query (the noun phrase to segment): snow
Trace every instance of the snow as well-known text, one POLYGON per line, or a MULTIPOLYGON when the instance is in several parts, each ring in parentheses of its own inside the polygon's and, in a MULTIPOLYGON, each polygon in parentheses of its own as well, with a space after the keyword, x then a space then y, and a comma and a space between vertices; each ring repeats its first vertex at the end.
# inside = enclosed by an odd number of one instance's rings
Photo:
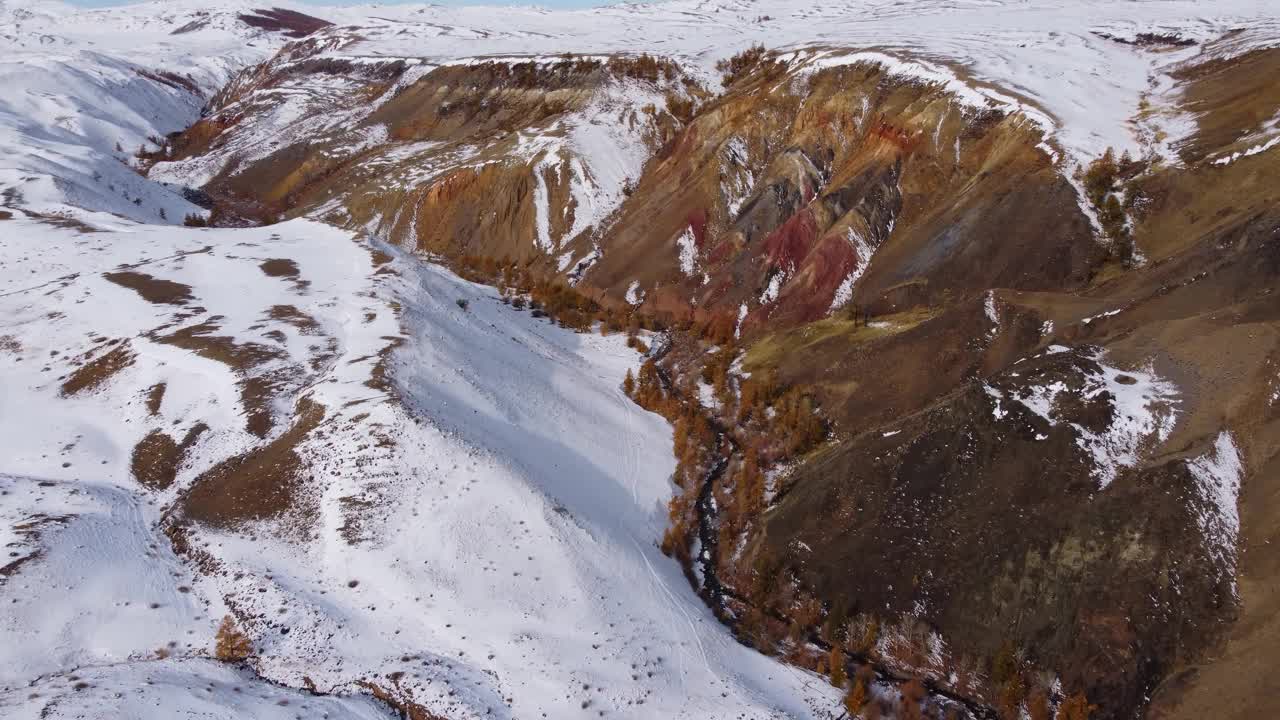
POLYGON ((994 419, 1000 420, 1008 415, 1008 411, 1001 407, 1005 397, 1003 392, 984 383, 982 387, 984 391, 993 401, 993 407, 992 411, 994 419))
POLYGON ((700 381, 697 384, 697 390, 700 404, 704 407, 714 410, 718 410, 721 406, 719 400, 716 396, 714 386, 700 381))
POLYGON ((987 319, 992 326, 988 331, 988 337, 994 338, 999 331, 1001 323, 999 314, 996 303, 994 291, 988 290, 984 296, 984 312, 987 319))
POLYGON ((1200 498, 1193 510, 1202 533, 1207 550, 1215 563, 1222 577, 1230 579, 1234 589, 1237 558, 1237 544, 1240 528, 1238 500, 1243 470, 1240 455, 1229 432, 1219 433, 1211 452, 1188 461, 1187 466, 1196 483, 1200 498))
POLYGON ((140 221, 180 223, 186 214, 202 212, 171 189, 144 180, 130 166, 133 153, 155 137, 185 128, 198 117, 205 98, 227 82, 239 67, 264 59, 283 42, 237 22, 232 8, 210 11, 194 3, 168 3, 129 8, 79 10, 58 2, 9 1, 0 5, 0 82, 6 90, 0 98, 0 154, 7 159, 0 171, 0 190, 16 195, 25 206, 43 212, 65 212, 80 208, 113 213, 140 221), (208 24, 174 42, 170 33, 203 13, 208 24), (170 72, 179 82, 160 76, 170 72))
MULTIPOLYGON (((1122 469, 1137 466, 1145 450, 1164 443, 1172 432, 1177 420, 1180 393, 1176 385, 1158 375, 1150 366, 1129 371, 1106 363, 1102 354, 1089 356, 1098 366, 1098 372, 1086 371, 1079 386, 1075 387, 1062 380, 1029 385, 1009 392, 1010 397, 1053 426, 1068 421, 1075 434, 1075 442, 1093 461, 1095 478, 1101 490, 1110 485, 1122 469), (1058 398, 1068 392, 1086 401, 1103 400, 1109 405, 1110 418, 1105 428, 1098 430, 1065 420, 1058 411, 1058 398)), ((984 386, 988 395, 995 399, 995 418, 1000 419, 1008 413, 999 406, 1006 394, 989 386, 984 386)), ((1055 354, 1067 350, 1054 345, 1047 354, 1055 354)))
POLYGON ((865 272, 876 249, 867 238, 852 228, 848 228, 846 238, 855 252, 855 264, 838 286, 833 296, 828 313, 834 312, 845 305, 851 300, 858 281, 865 272))
POLYGON ((248 672, 205 659, 168 659, 117 665, 91 666, 75 670, 74 677, 60 674, 39 679, 10 701, 0 698, 0 705, 11 720, 99 717, 138 718, 161 717, 203 718, 209 720, 295 720, 299 717, 340 718, 351 720, 392 720, 400 715, 368 697, 319 697, 307 691, 263 683, 248 672))
POLYGON ((209 610, 177 587, 191 583, 190 572, 183 568, 166 545, 158 545, 144 519, 148 511, 132 492, 101 483, 37 481, 30 477, 0 476, 5 502, 0 509, 0 537, 11 552, 20 547, 21 557, 35 557, 8 581, 5 592, 12 595, 0 624, 0 686, 90 663, 125 660, 135 653, 149 653, 176 641, 186 649, 193 641, 203 648, 213 637, 209 623, 199 621, 209 610), (62 518, 43 525, 37 538, 15 536, 13 528, 43 518, 62 518), (51 638, 76 638, 76 644, 50 643, 51 638))
POLYGON ((786 280, 785 273, 779 270, 772 274, 766 287, 762 292, 759 299, 760 305, 767 305, 776 301, 779 297, 782 286, 786 280))
POLYGON ((687 276, 693 276, 698 273, 697 266, 698 252, 694 235, 691 228, 686 228, 676 239, 680 269, 687 276))
POLYGON ((731 221, 736 219, 743 203, 749 195, 756 182, 756 178, 750 169, 748 149, 745 140, 736 136, 729 139, 724 148, 724 155, 722 160, 723 176, 720 189, 728 216, 731 221))
POLYGON ((1229 164, 1245 157, 1249 157, 1266 151, 1272 148, 1280 145, 1280 136, 1276 136, 1261 144, 1253 146, 1241 151, 1234 152, 1227 156, 1214 159, 1212 164, 1219 165, 1229 164))
MULTIPOLYGON (((359 683, 401 672, 400 690, 433 712, 450 717, 824 717, 836 706, 837 692, 817 677, 740 645, 692 592, 677 565, 657 550, 672 489, 671 427, 625 399, 618 385, 641 361, 621 337, 574 334, 500 303, 494 291, 351 232, 301 220, 262 228, 205 230, 164 226, 198 210, 169 185, 197 185, 239 162, 266 156, 281 139, 331 133, 336 158, 369 151, 360 162, 404 167, 384 182, 409 187, 478 159, 475 147, 388 143, 385 127, 354 122, 438 64, 482 62, 487 54, 548 63, 563 53, 660 52, 711 86, 715 61, 758 41, 789 51, 797 75, 852 62, 876 62, 897 78, 943 86, 970 109, 997 104, 1039 125, 1070 163, 1150 143, 1132 119, 1144 97, 1172 103, 1167 71, 1198 48, 1153 52, 1107 39, 1159 26, 1233 54, 1275 39, 1276 22, 1259 3, 1246 1, 1134 3, 871 1, 836 7, 772 0, 745 7, 727 0, 676 0, 571 11, 516 7, 372 6, 339 8, 272 2, 347 24, 317 33, 318 54, 368 68, 405 59, 413 66, 397 85, 368 103, 334 106, 351 84, 336 75, 250 93, 245 133, 207 158, 161 163, 144 179, 129 164, 136 147, 193 123, 210 94, 282 47, 286 39, 237 22, 250 0, 216 4, 182 0, 91 10, 40 0, 1 3, 0 191, 15 217, 0 222, 0 539, 21 563, 0 584, 0 709, 12 717, 392 717, 359 683), (191 542, 226 572, 206 574, 173 552, 163 524, 204 471, 281 435, 304 399, 326 408, 323 424, 300 441, 301 509, 232 528, 191 525, 191 542), (131 450, 152 430, 180 436, 204 423, 169 489, 147 490, 131 474, 131 450), (204 323, 234 346, 270 349, 243 367, 163 341, 165 334, 204 323), (249 668, 235 669, 207 658, 217 622, 235 611, 259 650, 249 668), (124 268, 190 287, 186 304, 155 303, 104 276, 124 268), (62 384, 76 369, 115 350, 131 362, 82 392, 63 392, 62 384), (268 438, 249 432, 248 380, 270 381, 268 438), (299 279, 266 275, 258 266, 266 260, 292 260, 299 279), (154 414, 145 399, 157 382, 168 388, 154 414), (390 253, 392 272, 379 272, 374 250, 390 253), (33 212, 70 214, 75 220, 56 225, 33 212)), ((584 109, 516 144, 511 157, 534 167, 535 234, 545 250, 601 228, 649 159, 666 88, 619 79, 597 90, 584 109), (564 237, 551 237, 550 179, 567 184, 573 216, 564 237)), ((1104 488, 1150 444, 1166 441, 1176 419, 1177 388, 1148 369, 1124 372, 1099 360, 1083 392, 1112 403, 1113 421, 1104 432, 1074 428, 1104 488)), ((1225 432, 1210 453, 1187 463, 1202 493, 1201 527, 1221 566, 1234 569, 1240 459, 1225 432)), ((985 385, 999 419, 1016 400, 1053 422, 1058 389, 1046 383, 1019 396, 985 385)), ((724 160, 739 168, 720 189, 735 212, 751 182, 745 141, 730 140, 724 160)), ((851 295, 873 248, 851 235, 860 263, 836 292, 851 295)), ((1275 145, 1266 128, 1216 163, 1275 145)), ((775 272, 759 300, 775 302, 786 278, 775 272)), ((1188 119, 1163 106, 1160 122, 1185 127, 1188 119)), ((645 293, 633 282, 625 297, 638 305, 645 293)))
POLYGON ((1097 320, 1117 315, 1122 312, 1124 308, 1117 309, 1106 311, 1081 319, 1082 324, 1087 325, 1097 320))
POLYGON ((645 292, 641 289, 639 281, 633 281, 628 288, 625 294, 625 298, 626 302, 634 306, 639 305, 644 302, 645 292))
POLYGON ((589 228, 597 228, 624 200, 626 182, 638 180, 650 153, 649 141, 655 131, 652 125, 653 118, 641 110, 648 106, 663 107, 666 99, 660 90, 649 84, 631 80, 613 80, 579 113, 572 114, 567 120, 567 148, 574 158, 573 173, 574 222, 566 237, 570 239, 589 228))
POLYGON ((535 182, 534 197, 535 219, 535 233, 536 245, 545 252, 552 252, 557 246, 550 233, 550 214, 549 193, 546 178, 546 172, 557 167, 558 163, 558 156, 551 154, 534 166, 533 173, 535 182))
POLYGON ((1235 151, 1212 160, 1213 165, 1224 165, 1232 163, 1244 158, 1256 155, 1271 149, 1280 145, 1280 113, 1267 122, 1258 130, 1245 139, 1244 142, 1260 141, 1242 150, 1235 151), (1260 139, 1269 133, 1278 133, 1266 140, 1260 139))
POLYGON ((383 710, 367 702, 359 680, 404 671, 399 686, 423 706, 448 717, 553 717, 756 716, 815 717, 838 700, 818 679, 741 646, 690 589, 678 565, 658 552, 674 465, 671 426, 627 400, 618 387, 642 359, 618 336, 579 335, 500 303, 497 293, 386 246, 394 273, 377 273, 367 240, 302 219, 264 228, 203 230, 102 222, 95 233, 41 222, 18 211, 0 248, 0 334, 8 339, 0 359, 0 437, 4 438, 0 537, 29 559, 0 589, 7 614, 0 628, 0 705, 30 717, 51 701, 72 709, 94 697, 126 714, 159 703, 169 715, 190 707, 228 718, 283 699, 343 716, 382 717, 383 710), (299 444, 307 512, 229 529, 193 525, 191 541, 227 572, 207 575, 173 554, 161 530, 163 513, 208 468, 255 445, 237 383, 256 372, 278 380, 271 408, 283 422, 305 398, 326 408, 324 424, 299 444), (198 421, 207 424, 170 490, 146 491, 130 474, 130 449, 151 429, 181 434, 198 421), (268 345, 280 351, 260 367, 239 370, 156 340, 163 331, 208 321, 235 342, 268 345), (205 660, 218 620, 233 607, 260 651, 248 675, 205 660), (63 397, 60 378, 86 357, 98 357, 114 338, 126 338, 135 361, 91 390, 63 397), (191 288, 187 305, 155 304, 99 274, 123 265, 191 288), (41 698, 27 701, 29 681, 74 673, 95 687, 89 696, 43 679, 41 698), (257 266, 266 259, 290 259, 298 266, 298 279, 268 276, 257 266), (314 319, 315 327, 301 328, 266 311, 285 304, 314 319), (367 384, 387 352, 394 393, 367 384), (156 416, 142 402, 156 381, 169 386, 156 416), (58 517, 36 537, 20 530, 40 513, 58 517), (315 699, 297 692, 308 683, 341 697, 315 699), (232 683, 246 688, 243 698, 223 696, 232 683), (184 690, 210 683, 223 690, 196 694, 184 690))
MULTIPOLYGON (((822 7, 798 0, 765 0, 748 8, 726 0, 673 0, 659 4, 628 4, 559 12, 525 7, 454 7, 415 5, 336 7, 275 3, 339 22, 315 35, 323 43, 318 55, 361 63, 407 61, 419 72, 435 64, 484 62, 493 60, 554 62, 566 51, 600 58, 611 52, 654 52, 678 58, 696 76, 715 85, 714 61, 756 42, 788 50, 800 73, 853 62, 876 62, 896 76, 944 87, 969 108, 997 105, 1020 113, 1052 134, 1051 158, 1062 148, 1075 167, 1111 147, 1141 155, 1156 134, 1134 121, 1143 101, 1156 104, 1144 114, 1161 117, 1165 149, 1193 125, 1175 110, 1169 72, 1207 47, 1215 55, 1236 54, 1275 40, 1277 21, 1264 4, 1251 0, 1224 0, 1209 8, 1192 0, 1136 3, 995 0, 958 6, 929 0, 894 3, 871 0, 838 7, 822 7), (1125 43, 1144 31, 1170 34, 1196 41, 1198 45, 1156 51, 1125 43), (1248 28, 1222 41, 1232 29, 1248 28)), ((138 70, 188 72, 205 95, 226 82, 237 68, 264 59, 285 40, 235 21, 236 14, 255 7, 250 1, 223 3, 215 10, 191 0, 81 11, 56 2, 9 1, 0 12, 6 51, 6 88, 19 88, 18 97, 37 97, 50 81, 27 73, 37 65, 67 81, 100 85, 103 97, 134 104, 134 112, 67 112, 50 109, 38 115, 41 127, 91 140, 92 156, 64 157, 88 177, 109 167, 116 138, 129 152, 149 136, 176 129, 193 120, 204 98, 141 79, 126 93, 114 91, 138 70), (70 117, 126 125, 108 130, 58 128, 58 119, 70 117), (152 112, 147 94, 174 94, 163 102, 183 104, 181 111, 152 112), (85 67, 107 68, 115 79, 76 73, 85 67), (176 36, 170 33, 196 20, 199 28, 176 36)), ((663 97, 634 83, 621 82, 603 94, 591 112, 566 125, 567 143, 582 154, 573 234, 598 224, 616 206, 624 179, 636 177, 647 156, 627 108, 664 104, 663 97)), ((290 100, 296 122, 336 123, 339 113, 295 114, 302 97, 290 100)), ((38 133, 31 130, 5 148, 8 154, 37 146, 38 133)), ((744 166, 746 148, 730 143, 725 156, 744 166)), ((725 199, 737 203, 739 176, 729 175, 725 199)), ((81 178, 77 185, 86 194, 110 195, 81 178)), ((154 215, 163 195, 143 198, 154 215)), ((1273 138, 1237 153, 1260 152, 1273 138)), ((92 96, 78 91, 61 93, 78 99, 92 96)), ((129 210, 112 200, 110 211, 129 210)), ((44 158, 58 148, 46 144, 44 158)))
POLYGON ((1109 146, 1141 154, 1141 137, 1131 120, 1154 81, 1166 76, 1171 68, 1235 28, 1248 27, 1253 33, 1220 52, 1241 52, 1275 37, 1276 20, 1261 2, 1230 0, 1207 7, 1191 0, 1150 3, 1114 3, 1103 0, 1014 2, 1007 0, 957 5, 929 0, 890 2, 871 0, 828 8, 799 0, 764 0, 745 7, 729 0, 675 0, 658 4, 622 4, 586 10, 550 12, 531 8, 420 7, 379 7, 378 18, 362 18, 362 38, 344 53, 408 56, 420 55, 428 37, 432 58, 457 60, 490 54, 547 60, 567 50, 589 53, 654 51, 684 59, 714 83, 714 61, 757 42, 789 50, 822 66, 868 59, 883 64, 895 74, 945 86, 972 107, 993 103, 1017 110, 1048 129, 1074 162, 1098 156, 1109 146), (1141 32, 1173 33, 1201 44, 1154 51, 1113 39, 1131 39, 1141 32), (772 20, 756 22, 763 13, 772 20))

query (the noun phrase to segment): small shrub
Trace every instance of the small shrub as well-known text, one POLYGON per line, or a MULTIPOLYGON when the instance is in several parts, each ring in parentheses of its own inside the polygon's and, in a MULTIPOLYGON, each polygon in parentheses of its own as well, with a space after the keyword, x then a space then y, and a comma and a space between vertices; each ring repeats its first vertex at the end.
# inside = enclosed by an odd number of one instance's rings
POLYGON ((185 216, 182 224, 187 227, 208 227, 208 220, 200 214, 193 213, 185 216))
POLYGON ((692 98, 684 98, 671 94, 666 98, 668 112, 683 124, 687 124, 691 122, 695 114, 695 100, 692 98))
POLYGON ((464 311, 468 310, 469 305, 469 301, 464 298, 458 298, 456 301, 457 306, 464 311))
POLYGON ((1095 206, 1101 205, 1109 194, 1114 190, 1119 173, 1119 168, 1112 149, 1108 148, 1102 157, 1098 158, 1091 162, 1082 178, 1088 200, 1095 206))
POLYGON ((726 87, 730 86, 760 70, 772 69, 780 65, 773 54, 762 45, 757 44, 742 51, 727 59, 721 60, 716 63, 716 69, 722 73, 722 84, 726 87))
POLYGON ((1057 711, 1056 720, 1089 720, 1089 716, 1096 707, 1089 704, 1085 694, 1077 692, 1066 699, 1062 702, 1057 711))

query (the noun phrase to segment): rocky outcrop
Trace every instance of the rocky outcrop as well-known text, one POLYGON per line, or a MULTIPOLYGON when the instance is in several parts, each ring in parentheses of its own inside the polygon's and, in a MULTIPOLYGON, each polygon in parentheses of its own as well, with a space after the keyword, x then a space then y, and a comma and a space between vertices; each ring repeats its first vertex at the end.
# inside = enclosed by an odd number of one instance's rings
MULTIPOLYGON (((512 259, 611 308, 706 332, 739 362, 727 385, 775 373, 784 385, 809 387, 835 429, 823 447, 770 472, 769 503, 722 554, 739 565, 716 581, 768 574, 771 582, 725 587, 732 611, 759 609, 798 623, 800 597, 817 603, 817 624, 886 628, 857 652, 981 704, 1018 706, 1036 684, 1054 696, 1083 690, 1103 718, 1134 717, 1155 698, 1155 715, 1172 718, 1212 690, 1197 677, 1225 677, 1258 651, 1231 627, 1238 616, 1265 624, 1276 567, 1236 549, 1260 547, 1271 533, 1277 448, 1277 305, 1280 156, 1267 142, 1280 99, 1265 79, 1280 53, 1212 47, 1173 74, 1182 107, 1199 124, 1168 157, 1129 158, 1114 189, 1120 214, 1103 227, 1079 178, 1033 112, 968 87, 960 70, 943 83, 906 72, 889 56, 827 48, 756 58, 714 90, 673 61, 640 56, 489 59, 434 66, 413 58, 338 57, 350 37, 324 28, 233 83, 152 171, 154 177, 200 186, 220 202, 226 219, 314 215, 447 259, 512 259), (1226 665, 1199 665, 1224 646, 1226 665)), ((710 473, 702 499, 734 495, 729 459, 710 473)), ((676 376, 697 371, 689 353, 664 360, 676 376)))

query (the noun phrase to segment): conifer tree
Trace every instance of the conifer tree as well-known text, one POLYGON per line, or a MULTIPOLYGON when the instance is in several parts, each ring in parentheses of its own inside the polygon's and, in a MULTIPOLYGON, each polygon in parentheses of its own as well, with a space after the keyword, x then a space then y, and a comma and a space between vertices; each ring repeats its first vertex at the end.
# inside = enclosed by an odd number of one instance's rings
POLYGON ((867 684, 863 677, 859 676, 853 682, 845 696, 844 701, 844 707, 850 718, 856 717, 866 704, 868 699, 868 691, 867 684))
POLYGON ((226 662, 242 662, 250 656, 253 648, 250 640, 237 626, 232 616, 228 615, 223 618, 216 635, 215 655, 217 659, 226 662))
POLYGON ((830 676, 830 681, 832 685, 838 688, 845 688, 848 679, 845 667, 845 659, 844 654, 839 645, 834 645, 831 650, 828 657, 828 661, 830 676))

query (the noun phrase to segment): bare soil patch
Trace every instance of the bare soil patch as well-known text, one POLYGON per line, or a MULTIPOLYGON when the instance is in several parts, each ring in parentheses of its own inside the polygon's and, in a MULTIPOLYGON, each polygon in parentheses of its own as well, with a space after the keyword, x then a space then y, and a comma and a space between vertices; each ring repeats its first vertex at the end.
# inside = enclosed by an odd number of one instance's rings
POLYGON ((302 38, 332 24, 328 21, 296 11, 279 8, 271 9, 258 9, 250 13, 243 13, 237 16, 239 20, 249 26, 273 32, 278 32, 293 38, 302 38))
POLYGON ((324 407, 304 398, 299 402, 294 424, 278 438, 248 452, 224 461, 201 475, 179 501, 184 515, 190 519, 213 527, 228 528, 244 522, 278 517, 294 505, 297 491, 302 481, 299 473, 302 462, 296 451, 298 445, 324 418, 324 407))
MULTIPOLYGON (((15 525, 13 529, 14 533, 32 543, 38 542, 40 535, 48 526, 64 524, 74 517, 70 515, 53 516, 37 515, 30 518, 26 521, 15 525)), ((26 555, 19 556, 0 567, 0 585, 4 584, 7 579, 15 574, 25 564, 40 557, 43 552, 38 549, 26 555)))
POLYGON ((149 302, 155 304, 184 305, 193 299, 191 292, 191 287, 184 284, 162 279, 143 273, 132 271, 119 271, 121 272, 104 273, 104 278, 120 286, 132 289, 149 302))
POLYGON ((313 317, 292 305, 273 305, 268 314, 272 319, 288 323, 307 335, 313 335, 320 334, 319 326, 313 317))
POLYGON ((154 430, 142 439, 133 449, 131 461, 131 469, 135 478, 142 485, 152 490, 164 490, 171 486, 179 469, 185 460, 187 452, 208 428, 204 423, 198 423, 190 429, 180 443, 162 430, 154 430))
POLYGON ((152 386, 148 391, 147 396, 146 403, 149 413, 154 416, 158 414, 163 401, 167 385, 163 382, 152 386))
POLYGON ((291 259, 276 259, 265 260, 258 266, 267 276, 288 279, 293 282, 295 290, 301 292, 309 286, 309 281, 302 279, 297 263, 291 259))
POLYGON ((267 275, 273 277, 280 277, 297 278, 299 275, 299 270, 295 261, 291 259, 270 259, 261 263, 259 267, 267 275))
POLYGON ((97 387, 120 371, 132 365, 136 356, 125 341, 108 352, 90 361, 76 369, 62 384, 61 391, 62 396, 70 396, 97 387))

